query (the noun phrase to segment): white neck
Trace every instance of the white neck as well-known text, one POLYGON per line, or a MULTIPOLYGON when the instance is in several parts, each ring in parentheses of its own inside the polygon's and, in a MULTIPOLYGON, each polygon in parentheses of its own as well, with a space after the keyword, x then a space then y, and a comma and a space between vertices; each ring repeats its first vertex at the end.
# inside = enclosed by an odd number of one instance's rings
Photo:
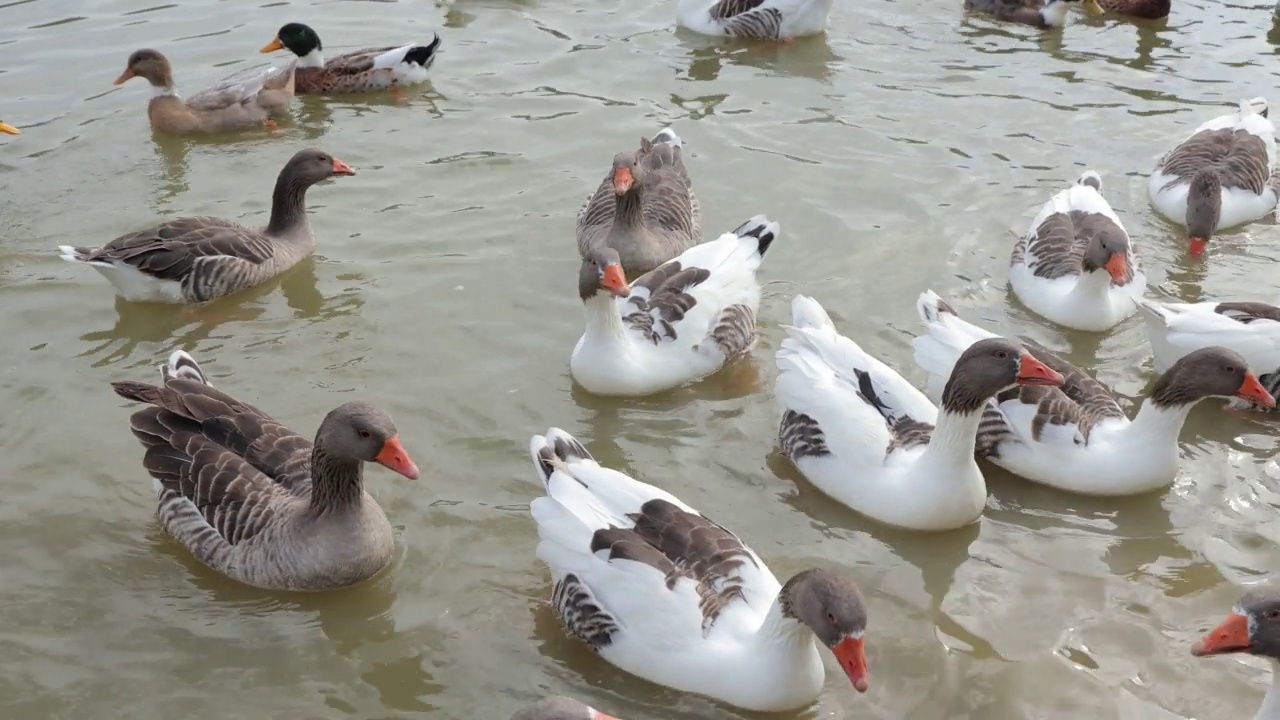
POLYGON ((1062 0, 1052 0, 1049 4, 1040 11, 1047 24, 1054 27, 1059 27, 1065 25, 1068 9, 1067 3, 1062 0))
POLYGON ((586 318, 586 326, 583 340, 589 343, 622 341, 626 339, 626 329, 614 298, 609 291, 600 288, 595 295, 584 301, 584 310, 586 318))
POLYGON ((1261 706, 1254 720, 1280 720, 1280 660, 1268 658, 1272 669, 1272 681, 1261 706))
POLYGON ((313 50, 306 55, 302 56, 298 59, 298 67, 315 68, 320 68, 324 66, 324 58, 321 50, 318 48, 313 50))
POLYGON ((1105 270, 1096 270, 1088 273, 1083 273, 1070 294, 1082 300, 1087 300, 1095 302, 1104 302, 1108 300, 1112 279, 1110 273, 1105 270))
POLYGON ((1137 449, 1141 446, 1154 449, 1176 447, 1181 430, 1194 404, 1190 403, 1173 406, 1159 406, 1149 398, 1144 400, 1134 420, 1118 432, 1124 434, 1124 443, 1137 449))
POLYGON ((976 436, 985 407, 985 403, 975 411, 963 414, 951 411, 944 408, 940 410, 937 422, 927 447, 917 462, 926 462, 943 467, 963 467, 975 463, 974 458, 976 436))
POLYGON ((153 85, 151 86, 153 97, 178 97, 175 88, 171 86, 159 86, 153 85))

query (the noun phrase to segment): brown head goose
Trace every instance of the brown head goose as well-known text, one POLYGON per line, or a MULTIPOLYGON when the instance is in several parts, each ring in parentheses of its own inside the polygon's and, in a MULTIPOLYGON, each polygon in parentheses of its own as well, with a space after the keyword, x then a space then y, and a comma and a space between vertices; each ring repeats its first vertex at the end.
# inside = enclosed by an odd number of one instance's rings
POLYGON ((868 617, 857 586, 842 574, 824 569, 803 570, 781 585, 756 553, 733 534, 667 492, 599 465, 575 438, 554 427, 545 436, 533 436, 529 451, 547 493, 530 504, 539 532, 538 557, 549 565, 553 579, 552 601, 568 630, 616 667, 660 685, 706 695, 735 706, 758 711, 789 711, 811 704, 822 690, 825 673, 817 643, 831 651, 857 690, 866 691, 868 680, 863 641, 868 617))
POLYGON ((682 141, 671 128, 665 128, 651 140, 642 138, 639 151, 619 153, 615 156, 612 168, 597 190, 580 209, 577 217, 576 234, 580 253, 585 259, 592 251, 608 247, 619 253, 624 271, 632 277, 648 272, 678 255, 698 241, 700 234, 700 206, 693 192, 682 158, 682 141))
POLYGON ((355 171, 340 160, 318 149, 305 149, 295 154, 279 173, 273 194, 271 215, 266 228, 255 229, 215 217, 181 217, 142 231, 121 236, 98 248, 59 246, 61 257, 68 262, 89 264, 112 283, 118 294, 128 300, 173 303, 197 303, 216 299, 261 283, 289 269, 314 251, 315 241, 306 217, 305 197, 308 187, 335 175, 354 175, 355 171))
POLYGON ((152 128, 166 133, 182 135, 272 125, 270 118, 286 116, 294 91, 294 67, 292 63, 284 69, 271 68, 246 75, 238 75, 184 100, 176 94, 170 63, 164 55, 153 49, 142 49, 131 54, 125 69, 113 84, 118 86, 135 77, 141 77, 149 82, 154 94, 148 105, 148 117, 152 128))
POLYGON ((533 705, 521 709, 511 716, 511 720, 619 720, 612 716, 604 714, 581 702, 571 698, 560 696, 555 696, 543 700, 533 705))
POLYGON ((1141 265, 1138 249, 1101 193, 1101 177, 1090 169, 1071 186, 1055 194, 1034 218, 1028 231, 1015 245, 1011 259, 1009 283, 1015 294, 1030 309, 1055 323, 1078 330, 1099 331, 1109 329, 1134 312, 1146 286, 1146 276, 1141 265))
POLYGON ((1097 15, 1103 12, 1094 0, 966 0, 964 4, 967 9, 993 16, 1000 20, 1025 24, 1040 28, 1061 27, 1065 25, 1068 11, 1069 3, 1079 2, 1087 13, 1097 15))
MULTIPOLYGON (((1044 363, 1066 379, 1060 388, 1020 388, 1002 393, 988 403, 978 431, 977 454, 1022 477, 1068 491, 1093 495, 1114 496, 1149 492, 1173 482, 1180 462, 1179 434, 1194 404, 1208 397, 1237 397, 1273 407, 1275 402, 1239 354, 1221 347, 1202 348, 1179 359, 1158 381, 1131 422, 1106 387, 1083 371, 1040 346, 1026 343, 1044 363)), ((936 391, 957 360, 971 345, 996 336, 965 321, 932 291, 921 294, 917 307, 928 330, 914 341, 916 362, 930 374, 930 388, 936 391)))
POLYGON ((319 591, 351 585, 373 576, 390 561, 394 548, 393 530, 381 508, 363 489, 363 463, 377 462, 412 480, 420 473, 401 444, 394 424, 388 414, 364 402, 349 402, 331 411, 321 423, 313 443, 257 409, 209 386, 194 358, 177 350, 163 369, 164 384, 159 387, 137 382, 115 382, 112 387, 122 397, 152 405, 131 415, 131 429, 146 449, 142 463, 154 480, 159 502, 157 515, 162 527, 204 564, 241 583, 272 590, 319 591))
POLYGON ((1274 176, 1276 162, 1275 129, 1268 117, 1268 103, 1263 97, 1239 102, 1238 111, 1217 117, 1202 124, 1185 140, 1159 160, 1148 182, 1149 197, 1156 210, 1169 220, 1186 228, 1192 255, 1202 255, 1214 231, 1254 221, 1273 211, 1278 201, 1274 176))
POLYGON ((1226 619, 1194 644, 1190 653, 1198 657, 1236 653, 1245 653, 1269 659, 1272 670, 1271 685, 1254 720, 1280 720, 1280 593, 1273 586, 1248 592, 1239 599, 1226 619))
POLYGON ((975 438, 987 399, 1014 385, 1059 385, 1063 378, 1013 341, 994 338, 968 349, 949 374, 940 409, 893 369, 863 351, 853 340, 839 334, 825 310, 815 300, 798 294, 792 302, 792 322, 775 358, 779 372, 775 392, 782 414, 779 430, 780 448, 815 487, 847 507, 886 524, 920 531, 940 531, 961 527, 977 520, 985 507, 987 492, 984 477, 974 458, 975 438))

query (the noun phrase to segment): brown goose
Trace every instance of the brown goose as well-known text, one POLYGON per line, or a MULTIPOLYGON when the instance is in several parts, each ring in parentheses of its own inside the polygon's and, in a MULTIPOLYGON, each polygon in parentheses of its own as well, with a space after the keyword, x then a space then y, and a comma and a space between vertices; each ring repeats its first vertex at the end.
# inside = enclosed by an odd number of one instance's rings
POLYGON ((161 387, 135 382, 115 382, 112 387, 120 396, 152 405, 131 415, 131 429, 146 449, 142 462, 155 483, 159 501, 157 516, 164 529, 203 563, 241 583, 272 590, 319 591, 351 585, 373 576, 390 561, 395 546, 391 526, 377 502, 363 490, 363 463, 377 462, 412 480, 420 473, 401 444, 395 425, 386 413, 367 403, 349 402, 331 411, 318 428, 314 444, 257 409, 209 386, 194 358, 177 350, 162 369, 165 380, 161 387))
POLYGON ((615 156, 612 170, 578 213, 576 235, 580 254, 585 258, 595 251, 609 246, 618 252, 625 273, 632 277, 648 272, 678 255, 697 242, 700 236, 700 205, 692 189, 682 158, 682 140, 669 128, 665 128, 651 140, 642 138, 639 151, 619 153, 615 156))
MULTIPOLYGON (((977 435, 977 454, 1022 477, 1067 491, 1100 496, 1132 495, 1165 487, 1175 479, 1180 463, 1179 434, 1190 411, 1199 401, 1211 397, 1241 398, 1272 408, 1276 402, 1238 353, 1219 347, 1202 348, 1183 356, 1161 376, 1131 422, 1107 388, 1077 367, 1040 346, 1026 343, 1039 359, 1066 379, 1060 388, 1020 388, 1000 394, 987 404, 977 435)), ((996 336, 961 319, 951 307, 930 291, 921 295, 917 309, 928 327, 926 334, 914 339, 916 362, 930 374, 930 389, 937 389, 958 357, 974 344, 996 336)))
POLYGON ((534 705, 523 708, 512 715, 511 720, 618 720, 612 716, 602 713, 587 705, 571 698, 560 696, 555 696, 543 700, 534 705))
POLYGON ((1254 720, 1280 720, 1280 592, 1274 587, 1264 587, 1247 593, 1239 599, 1226 619, 1194 644, 1190 652, 1196 657, 1241 653, 1267 658, 1272 667, 1272 680, 1254 720))
POLYGON ((1145 19, 1158 19, 1167 17, 1171 9, 1171 0, 1098 0, 1098 4, 1107 12, 1145 19))
POLYGON ((125 71, 113 83, 118 86, 135 77, 145 78, 152 86, 153 96, 148 105, 148 117, 152 127, 162 132, 180 135, 204 133, 258 126, 274 126, 269 118, 285 116, 294 93, 294 63, 283 69, 272 68, 247 75, 238 75, 184 100, 175 91, 171 66, 167 58, 157 50, 143 49, 130 54, 125 71))
POLYGON ((1069 3, 1080 2, 1084 10, 1090 14, 1098 15, 1103 12, 1095 0, 1038 0, 965 0, 965 8, 993 16, 1000 20, 1025 24, 1040 28, 1061 27, 1065 25, 1069 3))
POLYGON ((538 557, 549 565, 553 579, 552 601, 568 630, 616 667, 655 683, 708 696, 753 711, 788 711, 811 704, 822 688, 825 672, 817 644, 830 649, 855 688, 862 693, 869 686, 863 640, 868 617, 857 586, 841 573, 823 569, 804 570, 781 585, 761 559, 735 535, 665 491, 600 466, 573 436, 553 427, 545 435, 531 438, 531 457, 547 494, 530 503, 539 533, 538 557))
POLYGON ((279 173, 273 195, 271 216, 266 228, 254 229, 226 220, 208 216, 178 218, 148 229, 118 237, 106 245, 98 248, 58 246, 64 261, 89 264, 111 282, 119 295, 128 300, 173 303, 197 303, 212 300, 257 285, 291 268, 314 250, 315 240, 306 218, 305 195, 309 186, 335 175, 355 175, 354 171, 342 161, 317 149, 305 149, 295 154, 279 173))

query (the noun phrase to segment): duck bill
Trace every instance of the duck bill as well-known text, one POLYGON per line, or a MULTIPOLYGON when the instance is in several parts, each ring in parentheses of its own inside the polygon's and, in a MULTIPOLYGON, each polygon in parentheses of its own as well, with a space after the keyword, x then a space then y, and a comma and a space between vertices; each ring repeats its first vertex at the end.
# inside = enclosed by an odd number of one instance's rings
POLYGON ((1243 381, 1236 393, 1236 397, 1247 400, 1267 408, 1273 408, 1277 405, 1275 398, 1261 383, 1255 374, 1251 372, 1247 372, 1243 381))
POLYGON ((1128 264, 1127 257, 1123 254, 1118 253, 1112 255, 1105 265, 1105 267, 1111 277, 1113 282, 1119 285, 1125 284, 1128 280, 1128 264))
POLYGON ((606 288, 616 297, 627 297, 630 293, 630 289, 625 277, 622 267, 618 264, 611 264, 604 268, 601 283, 602 287, 606 288))
POLYGON ((0 121, 0 133, 10 134, 19 136, 20 132, 17 128, 2 121, 0 121))
POLYGON ((266 54, 283 49, 283 45, 279 38, 277 37, 260 49, 260 53, 266 54))
POLYGON ((1096 0, 1082 0, 1082 8, 1088 15, 1097 16, 1105 14, 1105 11, 1096 0))
POLYGON ((1206 238, 1191 236, 1193 237, 1189 237, 1189 251, 1192 256, 1199 257, 1203 256, 1207 248, 1208 239, 1206 238))
POLYGON ((332 161, 334 175, 342 175, 347 176, 354 175, 357 173, 348 164, 335 157, 332 161))
POLYGON ((135 77, 135 71, 130 67, 125 69, 113 83, 113 85, 118 86, 123 84, 134 77, 135 77))
POLYGON ((629 168, 616 168, 614 171, 613 182, 615 193, 620 196, 628 192, 634 183, 634 176, 632 172, 629 168))
POLYGON ((378 454, 374 457, 374 461, 409 479, 414 480, 419 477, 419 469, 402 446, 397 435, 387 440, 378 454))
POLYGON ((1245 616, 1232 612, 1224 621, 1196 642, 1191 649, 1192 656, 1206 656, 1248 651, 1250 647, 1248 621, 1245 616))
POLYGON ((866 692, 869 685, 867 663, 864 651, 864 642, 862 637, 847 636, 831 648, 833 653, 853 685, 858 692, 866 692))
POLYGON ((1029 353, 1024 353, 1021 357, 1017 379, 1017 385, 1034 385, 1061 386, 1064 382, 1064 378, 1061 374, 1044 364, 1029 353))

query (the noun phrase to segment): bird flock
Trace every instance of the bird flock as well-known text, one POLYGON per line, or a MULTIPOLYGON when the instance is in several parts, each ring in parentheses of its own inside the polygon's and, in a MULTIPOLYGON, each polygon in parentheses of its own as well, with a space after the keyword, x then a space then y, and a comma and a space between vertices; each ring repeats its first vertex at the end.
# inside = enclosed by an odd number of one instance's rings
MULTIPOLYGON (((941 296, 923 288, 916 305, 924 329, 914 340, 914 359, 929 379, 923 391, 846 336, 816 299, 796 294, 776 357, 777 447, 829 499, 886 525, 922 532, 956 529, 979 519, 988 500, 981 460, 1059 490, 1095 496, 1131 495, 1166 488, 1178 474, 1183 423, 1200 400, 1224 397, 1235 412, 1269 412, 1280 389, 1280 307, 1244 298, 1188 304, 1149 300, 1142 254, 1103 194, 1103 177, 1090 169, 1048 200, 1010 249, 1008 286, 1033 313, 1056 325, 1101 334, 1138 312, 1148 333, 1159 378, 1133 419, 1094 376, 1031 341, 1001 336, 968 321, 941 296)), ((820 648, 828 650, 857 692, 869 688, 868 617, 859 588, 845 572, 816 566, 780 581, 739 535, 662 489, 600 465, 573 435, 554 426, 529 441, 529 457, 544 490, 529 506, 540 537, 536 553, 551 571, 550 601, 570 633, 618 668, 656 683, 755 711, 796 710, 814 702, 826 678, 820 648)), ((156 490, 160 525, 205 565, 239 582, 268 590, 325 591, 363 582, 388 566, 394 551, 393 526, 364 486, 364 463, 377 463, 411 480, 420 474, 388 413, 363 401, 347 402, 327 414, 310 440, 212 384, 194 356, 176 349, 161 367, 161 383, 114 382, 117 395, 144 404, 128 421, 156 490)), ((782 234, 780 223, 760 214, 706 242, 681 136, 670 126, 616 156, 575 219, 585 328, 568 361, 574 382, 595 394, 636 398, 696 383, 751 354, 757 342, 761 266, 782 234)), ((94 247, 60 246, 63 260, 95 269, 128 301, 196 304, 238 293, 287 271, 315 250, 304 198, 311 185, 357 172, 330 153, 308 147, 297 152, 277 175, 268 225, 255 229, 214 217, 181 217, 94 247)), ((288 23, 260 51, 293 53, 290 65, 242 74, 188 98, 178 95, 168 58, 152 48, 132 52, 117 85, 142 77, 153 89, 147 116, 156 132, 184 135, 272 127, 295 95, 395 91, 427 80, 442 40, 359 50, 325 60, 320 36, 308 25, 288 23)), ((1278 187, 1275 142, 1267 100, 1258 96, 1206 121, 1163 155, 1149 175, 1148 198, 1158 213, 1185 229, 1185 250, 1197 259, 1211 251, 1214 234, 1275 213, 1278 187)), ((677 22, 700 33, 775 42, 823 32, 833 0, 678 0, 677 22)), ((1280 593, 1261 589, 1243 597, 1226 620, 1190 648, 1195 655, 1247 652, 1280 659, 1280 593)), ((1077 1, 1085 12, 1160 17, 1169 13, 1169 0, 965 0, 972 11, 1043 28, 1061 27, 1077 1)), ((610 718, 570 698, 555 697, 516 712, 512 720, 610 718)), ((1280 719, 1280 694, 1272 691, 1258 718, 1280 719)))

